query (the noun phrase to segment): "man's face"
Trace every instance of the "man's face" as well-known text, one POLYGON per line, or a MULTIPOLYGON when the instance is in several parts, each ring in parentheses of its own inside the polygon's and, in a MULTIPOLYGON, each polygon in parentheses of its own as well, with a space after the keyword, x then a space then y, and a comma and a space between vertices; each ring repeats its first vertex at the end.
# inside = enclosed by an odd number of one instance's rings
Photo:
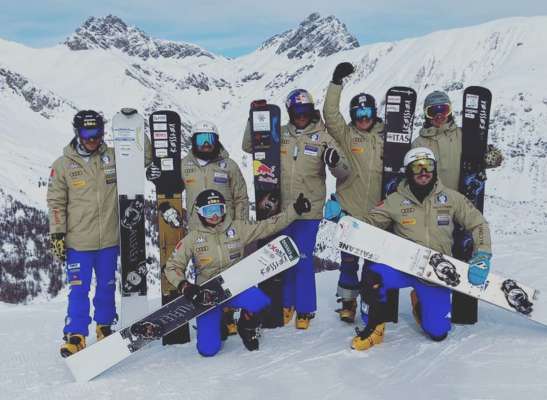
POLYGON ((102 137, 95 137, 97 138, 92 138, 86 139, 80 138, 80 141, 82 145, 87 151, 92 152, 96 151, 100 145, 102 140, 101 141, 102 137))
POLYGON ((420 186, 425 186, 430 183, 433 178, 433 174, 435 169, 435 162, 430 159, 419 159, 410 164, 410 168, 413 175, 414 182, 420 186))
POLYGON ((298 129, 303 129, 307 127, 311 121, 311 115, 308 113, 295 113, 293 117, 293 122, 294 126, 298 129))
POLYGON ((439 128, 443 126, 447 122, 450 115, 452 111, 451 109, 451 105, 447 103, 448 104, 439 104, 428 106, 425 110, 426 118, 430 119, 431 123, 434 127, 439 128))
POLYGON ((361 119, 359 119, 355 120, 355 126, 356 126, 358 130, 363 131, 369 131, 369 130, 372 126, 374 122, 374 120, 373 119, 363 118, 361 119))

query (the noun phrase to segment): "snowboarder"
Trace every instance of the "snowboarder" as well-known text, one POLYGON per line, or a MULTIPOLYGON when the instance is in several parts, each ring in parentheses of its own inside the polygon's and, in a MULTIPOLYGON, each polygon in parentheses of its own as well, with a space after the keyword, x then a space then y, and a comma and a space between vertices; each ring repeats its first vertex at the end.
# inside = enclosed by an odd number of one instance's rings
MULTIPOLYGON (((232 160, 219 139, 219 132, 217 127, 214 123, 207 121, 198 121, 192 125, 192 148, 191 153, 185 156, 181 161, 182 178, 186 197, 186 208, 189 214, 188 230, 193 230, 201 225, 194 205, 198 194, 207 189, 214 189, 220 192, 226 201, 226 213, 235 220, 247 220, 249 207, 246 183, 239 167, 236 162, 232 160)), ((233 310, 226 310, 225 318, 228 334, 232 335, 236 333, 236 327, 233 318, 233 310)), ((152 163, 147 170, 147 178, 152 182, 161 176, 161 169, 152 163)))
MULTIPOLYGON (((336 191, 336 199, 344 211, 358 218, 365 210, 369 210, 378 204, 381 199, 384 138, 384 123, 377 115, 376 99, 370 94, 360 93, 354 96, 350 102, 349 113, 352 120, 348 125, 339 110, 339 106, 343 79, 355 72, 352 63, 344 62, 337 65, 333 73, 332 80, 328 87, 323 110, 324 117, 329 134, 337 141, 349 162, 352 173, 349 178, 342 180, 337 180, 336 191)), ((342 304, 339 314, 341 320, 350 323, 354 322, 356 310, 356 299, 359 293, 358 262, 358 257, 341 251, 340 274, 337 289, 337 295, 342 304)), ((331 219, 340 214, 335 202, 327 201, 324 218, 331 219)))
MULTIPOLYGON (((490 267, 491 250, 488 224, 482 215, 465 196, 445 186, 437 174, 437 164, 435 156, 430 149, 421 147, 410 150, 405 156, 404 162, 406 177, 398 186, 397 191, 388 196, 385 201, 362 217, 363 221, 384 229, 392 226, 395 234, 424 245, 450 256, 453 242, 452 232, 456 223, 460 224, 472 233, 474 240, 474 254, 471 260, 467 279, 474 285, 482 285, 486 281, 490 267)), ((359 350, 365 350, 383 341, 385 326, 386 291, 393 288, 413 287, 416 306, 413 311, 416 318, 422 328, 431 339, 438 341, 445 339, 451 327, 450 314, 450 290, 445 288, 430 284, 383 264, 371 263, 363 276, 361 295, 369 307, 369 318, 367 326, 353 339, 352 348, 359 350)), ((440 268, 438 273, 449 274, 449 270, 440 268)))
MULTIPOLYGON (((293 222, 283 233, 294 239, 302 255, 297 266, 284 273, 283 283, 284 324, 291 322, 296 309, 296 328, 307 329, 316 309, 316 293, 313 263, 313 251, 322 208, 326 196, 325 173, 325 165, 341 183, 349 174, 349 168, 345 159, 334 139, 328 134, 309 92, 302 89, 295 89, 286 97, 286 108, 289 115, 289 123, 281 127, 281 195, 282 209, 294 202, 300 192, 308 193, 314 210, 308 215, 293 222)), ((243 140, 242 147, 245 152, 252 153, 252 147, 250 123, 248 121, 243 140)))
MULTIPOLYGON (((412 148, 421 147, 426 147, 432 150, 438 162, 438 175, 445 186, 453 190, 459 191, 462 151, 462 129, 455 124, 451 101, 446 93, 441 91, 433 91, 427 95, 424 101, 424 112, 425 122, 423 127, 420 131, 419 135, 412 144, 412 148)), ((471 299, 464 295, 456 293, 453 299, 453 323, 472 323, 476 318, 469 318, 464 315, 470 307, 476 309, 476 300, 471 299)), ((485 168, 495 168, 501 165, 503 158, 501 151, 494 146, 489 144, 484 159, 485 168)), ((453 252, 455 256, 466 261, 463 249, 463 242, 467 238, 457 237, 455 241, 453 252)), ((411 293, 411 299, 415 299, 415 293, 411 293)), ((468 237, 469 235, 461 232, 468 237)))
MULTIPOLYGON (((233 265, 244 257, 244 247, 252 241, 272 235, 285 227, 299 215, 309 212, 312 206, 309 200, 300 193, 294 204, 283 212, 268 219, 254 223, 243 220, 234 220, 226 211, 226 202, 222 194, 216 190, 209 189, 203 191, 197 196, 194 206, 201 225, 190 231, 186 237, 180 241, 166 265, 166 276, 170 283, 177 287, 181 294, 195 302, 205 305, 211 305, 216 302, 211 296, 214 292, 198 286, 233 265), (192 259, 194 264, 195 285, 186 279, 187 265, 192 259)), ((257 350, 259 321, 255 314, 270 304, 269 298, 258 287, 253 287, 197 318, 197 351, 204 356, 213 356, 221 349, 221 322, 223 306, 242 308, 237 330, 248 350, 257 350)))
MULTIPOLYGON (((50 226, 50 238, 54 254, 61 262, 66 263, 67 278, 70 288, 67 314, 63 331, 65 341, 60 350, 62 356, 67 357, 85 347, 91 321, 89 314, 89 291, 94 269, 96 277, 96 290, 94 300, 96 331, 97 340, 101 340, 112 332, 111 326, 117 319, 114 299, 119 237, 118 230, 118 204, 116 178, 116 168, 114 150, 104 143, 104 120, 100 114, 92 110, 82 110, 75 114, 72 124, 75 136, 64 149, 63 155, 53 163, 49 180, 47 198, 50 226)), ((151 145, 147 140, 147 150, 151 145)))

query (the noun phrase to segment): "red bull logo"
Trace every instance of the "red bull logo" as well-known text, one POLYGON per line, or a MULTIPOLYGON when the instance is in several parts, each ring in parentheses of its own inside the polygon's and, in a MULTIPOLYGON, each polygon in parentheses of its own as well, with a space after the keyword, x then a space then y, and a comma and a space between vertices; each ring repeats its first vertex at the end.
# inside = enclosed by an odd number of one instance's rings
POLYGON ((258 160, 254 160, 253 162, 254 174, 256 176, 265 176, 273 178, 275 177, 275 166, 271 167, 265 164, 258 160))

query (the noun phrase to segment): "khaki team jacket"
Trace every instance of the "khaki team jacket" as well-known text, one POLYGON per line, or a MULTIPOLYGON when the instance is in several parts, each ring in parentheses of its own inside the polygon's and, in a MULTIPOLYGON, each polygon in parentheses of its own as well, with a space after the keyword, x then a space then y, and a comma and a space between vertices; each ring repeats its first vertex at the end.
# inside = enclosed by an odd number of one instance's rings
MULTIPOLYGON (((298 130, 290 123, 281 127, 281 148, 280 152, 281 172, 281 191, 282 209, 291 207, 301 192, 310 200, 312 207, 311 211, 298 219, 322 219, 322 208, 326 198, 325 167, 322 157, 323 152, 326 147, 334 147, 340 155, 340 160, 335 168, 329 168, 330 172, 341 182, 348 177, 350 170, 344 154, 334 140, 327 132, 322 120, 310 123, 304 130, 298 130)), ((246 153, 252 153, 251 129, 248 121, 244 134, 242 148, 246 153)))
POLYGON ((339 110, 339 106, 342 86, 330 82, 327 92, 323 110, 326 125, 329 133, 337 142, 342 149, 349 162, 351 174, 345 181, 337 181, 337 194, 343 209, 354 215, 358 215, 363 209, 369 210, 378 204, 381 199, 382 190, 381 185, 382 179, 384 135, 384 124, 378 121, 369 132, 363 132, 358 130, 353 123, 347 124, 339 110))
POLYGON ((66 247, 82 251, 95 250, 118 245, 118 215, 116 173, 114 149, 102 144, 96 152, 92 154, 87 162, 76 151, 72 142, 64 148, 63 155, 54 162, 51 169, 47 194, 50 228, 50 233, 66 233, 66 247))
POLYGON ((191 259, 194 264, 195 282, 199 285, 223 271, 243 258, 244 254, 244 247, 252 241, 267 237, 281 230, 287 226, 298 216, 292 206, 288 210, 268 219, 254 223, 242 220, 233 220, 227 215, 224 222, 213 228, 201 225, 187 234, 178 244, 173 253, 167 262, 165 271, 168 281, 177 288, 181 282, 186 280, 186 269, 191 259))
POLYGON ((422 128, 419 133, 419 137, 412 143, 412 148, 419 147, 426 147, 432 150, 436 158, 437 162, 438 176, 446 187, 458 191, 460 174, 460 165, 462 153, 462 131, 453 121, 445 124, 440 128, 431 127, 427 128, 422 128))
POLYGON ((222 149, 217 159, 212 161, 205 165, 201 166, 196 158, 192 153, 183 158, 181 162, 182 178, 185 186, 186 194, 186 203, 189 214, 189 229, 191 230, 201 225, 197 214, 197 210, 194 203, 196 198, 203 190, 212 189, 219 191, 225 197, 227 215, 236 220, 248 220, 249 204, 246 184, 238 165, 231 159, 226 151, 222 149))
POLYGON ((411 192, 406 181, 404 179, 399 185, 397 191, 388 196, 383 203, 373 209, 362 218, 365 222, 384 229, 393 226, 393 231, 397 235, 445 254, 450 255, 453 242, 453 231, 455 222, 459 224, 472 233, 474 241, 474 250, 482 250, 491 253, 490 231, 487 223, 482 215, 465 196, 454 190, 447 188, 439 180, 430 194, 420 203, 411 192))
MULTIPOLYGON (((118 230, 118 200, 116 178, 116 166, 114 149, 109 147, 104 143, 90 156, 88 161, 78 154, 74 146, 76 142, 74 138, 63 150, 63 155, 54 162, 51 169, 47 194, 47 199, 50 229, 50 233, 66 233, 66 247, 82 251, 95 250, 118 245, 119 241, 118 230)), ((151 147, 149 139, 145 135, 145 166, 151 162, 151 147)))

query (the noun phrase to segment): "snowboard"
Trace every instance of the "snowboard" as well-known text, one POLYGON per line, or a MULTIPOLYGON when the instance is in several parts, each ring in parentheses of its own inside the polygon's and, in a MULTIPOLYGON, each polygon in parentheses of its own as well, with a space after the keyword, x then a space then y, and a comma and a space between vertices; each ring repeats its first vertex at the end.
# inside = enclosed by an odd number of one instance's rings
MULTIPOLYGON (((164 274, 166 262, 178 243, 185 235, 184 221, 185 211, 182 206, 182 192, 184 188, 181 173, 181 123, 179 115, 173 111, 156 111, 149 116, 149 124, 152 147, 152 161, 161 171, 161 176, 154 181, 156 192, 156 202, 158 218, 160 261, 162 306, 178 297, 177 289, 168 282, 164 274)), ((189 325, 185 325, 162 337, 163 345, 185 343, 190 341, 189 325)))
MULTIPOLYGON (((77 381, 88 381, 141 349, 152 342, 185 324, 192 319, 206 312, 214 306, 207 307, 193 304, 182 295, 152 313, 119 331, 65 359, 68 367, 77 381)), ((220 304, 268 278, 295 265, 299 261, 300 254, 292 239, 286 236, 280 236, 258 250, 227 269, 220 274, 201 285, 216 293, 216 305, 220 304)))
MULTIPOLYGON (((264 220, 280 212, 281 200, 281 176, 280 153, 281 143, 280 136, 281 128, 280 119, 281 113, 279 107, 271 104, 267 104, 266 100, 256 100, 251 103, 250 110, 251 133, 253 152, 253 168, 256 220, 264 220)), ((269 308, 262 313, 261 320, 264 328, 283 327, 282 275, 277 275, 258 286, 270 297, 272 303, 269 308)))
POLYGON ((372 261, 388 265, 393 268, 446 288, 489 303, 525 317, 540 324, 547 325, 547 302, 540 295, 539 291, 510 277, 506 277, 495 273, 490 273, 484 285, 475 286, 468 282, 467 275, 469 264, 452 257, 443 254, 368 224, 352 217, 347 216, 342 218, 339 222, 335 236, 337 247, 341 250, 372 261))
MULTIPOLYGON (((459 191, 471 201, 477 209, 483 212, 486 176, 484 161, 487 148, 489 121, 492 94, 487 88, 476 86, 471 86, 464 89, 463 100, 462 123, 462 151, 460 173, 459 191)), ((464 294, 454 293, 452 300, 452 322, 463 324, 475 324, 478 319, 478 309, 477 300, 464 294)), ((467 262, 471 257, 473 249, 473 241, 471 235, 460 226, 456 226, 454 232, 454 247, 453 251, 454 257, 467 262)))
MULTIPOLYGON (((383 153, 382 190, 382 200, 392 193, 396 191, 398 185, 405 176, 405 170, 403 162, 405 154, 409 151, 411 147, 413 123, 415 112, 417 97, 416 93, 412 88, 406 87, 392 87, 386 92, 385 111, 385 131, 383 153)), ((399 291, 395 289, 388 291, 388 310, 390 321, 397 322, 398 318, 399 291)), ((367 305, 361 300, 362 311, 366 314, 367 305)))
POLYGON ((145 248, 144 184, 145 180, 144 159, 145 146, 144 131, 144 119, 135 109, 124 108, 114 116, 112 121, 113 139, 115 152, 118 199, 119 223, 119 235, 121 274, 121 303, 120 320, 122 327, 138 319, 148 312, 147 291, 147 275, 148 271, 145 248))

